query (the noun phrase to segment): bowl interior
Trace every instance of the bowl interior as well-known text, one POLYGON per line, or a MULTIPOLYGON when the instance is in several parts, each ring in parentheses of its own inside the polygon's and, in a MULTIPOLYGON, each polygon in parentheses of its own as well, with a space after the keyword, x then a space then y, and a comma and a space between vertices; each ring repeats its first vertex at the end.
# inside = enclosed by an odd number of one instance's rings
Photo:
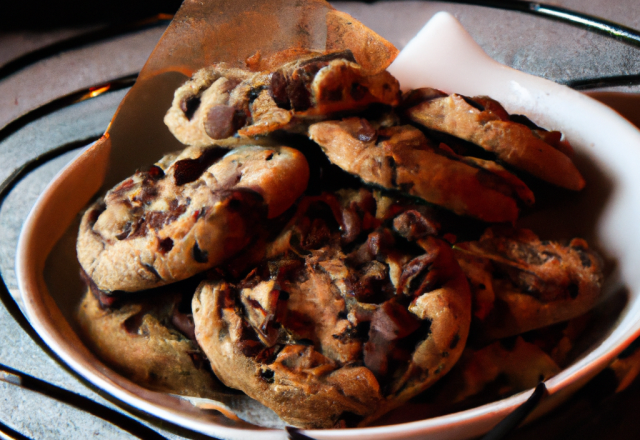
MULTIPOLYGON (((640 208, 640 132, 611 109, 575 91, 503 66, 490 59, 450 14, 440 13, 435 16, 406 47, 389 69, 406 89, 427 86, 468 95, 489 95, 504 104, 508 111, 527 115, 539 125, 563 131, 577 151, 576 162, 588 182, 587 188, 573 198, 561 197, 521 220, 520 225, 534 229, 540 236, 550 239, 564 239, 576 236, 584 237, 606 256, 609 271, 605 299, 600 307, 604 327, 597 330, 577 360, 547 383, 550 395, 537 413, 543 413, 559 403, 601 370, 629 343, 638 335, 640 326, 640 271, 633 270, 640 265, 640 231, 634 227, 640 208)), ((115 183, 123 173, 114 158, 128 159, 127 151, 112 151, 111 143, 102 141, 91 146, 57 176, 37 202, 24 227, 19 244, 16 271, 28 318, 48 345, 78 373, 119 400, 164 419, 203 433, 226 438, 255 438, 258 432, 265 438, 286 438, 284 432, 230 421, 218 414, 195 409, 180 399, 146 390, 128 381, 106 367, 81 343, 75 331, 72 316, 82 291, 75 251, 77 215, 104 182, 115 183)), ((529 396, 529 391, 506 399, 462 412, 424 420, 360 429, 308 432, 313 438, 417 438, 429 434, 434 438, 468 438, 485 432, 529 396)), ((128 164, 128 168, 155 161, 160 154, 156 150, 139 152, 128 164)), ((160 96, 159 101, 166 102, 168 96, 160 96)))

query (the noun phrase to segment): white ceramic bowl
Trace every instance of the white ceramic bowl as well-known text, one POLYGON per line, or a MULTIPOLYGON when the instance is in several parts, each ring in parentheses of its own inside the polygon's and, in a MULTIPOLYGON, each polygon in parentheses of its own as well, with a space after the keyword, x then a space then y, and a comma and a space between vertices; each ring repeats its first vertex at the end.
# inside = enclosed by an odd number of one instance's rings
MULTIPOLYGON (((439 13, 420 31, 389 68, 405 88, 428 86, 468 95, 488 95, 502 102, 510 113, 525 114, 542 126, 563 131, 576 149, 578 162, 588 181, 588 189, 574 201, 522 220, 544 236, 568 238, 575 234, 586 236, 599 248, 616 269, 609 278, 607 291, 622 287, 627 300, 614 323, 592 344, 578 360, 546 383, 550 394, 535 412, 540 415, 556 406, 608 365, 612 359, 640 333, 640 243, 640 230, 637 226, 640 215, 640 132, 611 109, 576 91, 498 64, 489 58, 450 14, 439 13)), ((99 190, 106 175, 109 181, 110 149, 99 143, 90 147, 56 177, 39 199, 25 224, 20 238, 17 261, 18 280, 28 319, 46 343, 73 369, 98 387, 121 401, 176 424, 220 438, 283 439, 287 437, 283 430, 264 429, 230 421, 216 413, 198 410, 176 398, 144 389, 130 382, 103 365, 80 341, 68 318, 81 293, 76 274, 68 277, 64 274, 78 269, 72 245, 76 231, 69 227, 88 200, 99 190)), ((356 438, 379 439, 458 439, 481 435, 529 397, 531 390, 499 401, 458 413, 407 423, 363 429, 308 431, 309 436, 319 439, 356 438)))

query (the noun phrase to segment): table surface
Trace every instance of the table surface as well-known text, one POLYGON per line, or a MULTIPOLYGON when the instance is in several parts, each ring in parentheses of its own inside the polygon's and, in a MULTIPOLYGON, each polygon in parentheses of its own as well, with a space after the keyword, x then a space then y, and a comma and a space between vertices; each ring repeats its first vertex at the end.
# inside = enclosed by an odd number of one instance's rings
MULTIPOLYGON (((96 85, 138 73, 167 24, 165 20, 135 29, 126 29, 77 45, 59 43, 105 28, 100 24, 42 30, 13 30, 0 35, 0 182, 7 182, 29 161, 57 147, 99 136, 104 130, 127 89, 115 91, 96 99, 69 106, 59 98, 96 85), (23 57, 35 51, 39 56, 23 57)), ((625 93, 613 99, 609 96, 605 100, 638 126, 640 119, 635 99, 640 91, 640 48, 579 27, 515 11, 445 2, 380 2, 369 4, 354 2, 334 2, 337 8, 348 12, 401 48, 439 10, 452 12, 489 55, 500 62, 529 73, 574 86, 581 84, 597 97, 603 91, 625 93)), ((623 439, 640 438, 640 423, 635 419, 633 410, 640 401, 640 385, 637 381, 620 394, 606 393, 608 385, 600 379, 590 384, 554 413, 520 429, 511 437, 519 439, 548 438, 579 439, 614 438, 623 439)), ((45 396, 0 381, 0 422, 27 437, 37 439, 88 438, 128 439, 135 437, 105 421, 45 396)), ((0 296, 0 363, 16 369, 130 415, 114 400, 101 394, 58 363, 30 336, 28 326, 10 298, 0 296)), ((20 228, 37 197, 58 170, 76 156, 75 150, 45 162, 17 181, 0 206, 0 273, 12 297, 20 302, 14 269, 15 248, 20 228)), ((601 17, 640 30, 640 7, 636 0, 560 0, 553 4, 601 17)), ((167 438, 199 438, 203 436, 171 427, 139 414, 132 415, 167 438)))

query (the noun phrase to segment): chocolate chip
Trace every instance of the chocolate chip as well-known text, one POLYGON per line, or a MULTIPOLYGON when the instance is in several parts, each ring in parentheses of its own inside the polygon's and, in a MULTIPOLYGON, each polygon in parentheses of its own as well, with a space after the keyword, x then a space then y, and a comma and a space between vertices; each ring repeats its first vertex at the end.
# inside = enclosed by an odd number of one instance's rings
POLYGON ((208 252, 206 251, 201 250, 196 241, 192 250, 192 255, 195 261, 199 263, 207 263, 208 261, 208 252))
POLYGON ((569 285, 567 289, 570 297, 573 299, 575 299, 579 294, 579 286, 575 283, 573 283, 569 285))
POLYGON ((155 268, 155 267, 149 264, 142 264, 142 266, 150 272, 157 280, 161 280, 162 279, 161 277, 155 268))
POLYGON ((393 227, 401 236, 411 241, 414 241, 425 237, 428 235, 436 235, 438 231, 438 225, 433 221, 425 217, 418 210, 408 210, 396 217, 393 221, 393 227))
POLYGON ((391 184, 393 187, 397 187, 397 169, 395 159, 391 156, 387 156, 386 158, 389 168, 391 168, 392 172, 391 180, 391 184))
POLYGON ((581 263, 584 268, 590 268, 592 264, 592 262, 588 254, 582 250, 578 249, 576 249, 577 252, 579 256, 581 263))
POLYGON ((352 286, 352 293, 358 301, 365 303, 379 303, 384 301, 383 293, 388 282, 387 273, 387 268, 384 264, 374 260, 366 264, 363 268, 359 270, 359 275, 357 281, 352 286))
POLYGON ((421 322, 414 316, 408 312, 406 308, 392 300, 384 303, 374 312, 369 333, 369 340, 364 346, 364 365, 371 370, 377 378, 384 378, 389 372, 389 361, 392 356, 392 353, 397 345, 397 341, 410 335, 421 327, 421 322))
POLYGON ((223 105, 214 105, 208 112, 204 121, 204 128, 207 135, 213 139, 225 139, 233 135, 237 131, 236 110, 234 107, 223 105))
POLYGON ((137 334, 142 324, 144 316, 144 311, 140 311, 126 319, 123 323, 123 326, 126 331, 131 334, 137 334))
POLYGON ((88 220, 91 226, 93 226, 97 220, 100 215, 106 210, 106 204, 104 203, 100 203, 100 204, 91 210, 88 215, 88 220))
POLYGON ((425 254, 415 258, 404 265, 400 277, 400 282, 398 287, 398 291, 410 296, 418 296, 435 288, 437 283, 438 273, 435 271, 432 272, 432 264, 434 260, 434 255, 425 254))
POLYGON ((148 205, 152 203, 158 195, 158 191, 154 184, 150 182, 144 182, 139 193, 132 198, 132 200, 148 205))
POLYGON ((240 329, 240 337, 237 343, 240 350, 244 356, 251 357, 255 357, 259 355, 266 347, 260 342, 256 333, 254 329, 247 322, 243 320, 242 325, 240 329))
POLYGON ((420 327, 420 321, 403 306, 392 300, 384 302, 374 313, 371 324, 370 333, 375 332, 387 340, 392 341, 398 340, 406 337, 415 331, 420 327))
POLYGON ((204 356, 201 352, 195 351, 187 351, 187 353, 196 369, 202 369, 207 366, 207 361, 206 356, 204 356))
POLYGON ((222 157, 230 151, 227 149, 215 146, 206 150, 201 156, 195 159, 185 159, 178 161, 173 165, 174 169, 174 177, 176 185, 179 186, 192 182, 198 179, 206 169, 222 158, 222 157))
POLYGON ((146 217, 147 225, 152 228, 156 230, 156 231, 160 229, 164 226, 167 215, 167 212, 157 211, 154 211, 147 213, 146 217))
POLYGON ((201 102, 200 97, 196 96, 192 96, 183 100, 180 104, 180 108, 184 113, 188 120, 191 120, 195 112, 199 107, 201 102))
POLYGON ((272 347, 270 347, 263 350, 256 356, 255 361, 267 365, 273 364, 276 360, 278 353, 282 350, 283 346, 281 345, 275 345, 272 347))
POLYGON ((155 180, 158 180, 164 177, 165 175, 164 171, 159 166, 155 165, 151 166, 148 172, 147 172, 150 177, 155 180))
POLYGON ((166 225, 171 223, 179 218, 180 216, 186 212, 188 204, 191 200, 187 200, 187 203, 181 205, 177 199, 171 201, 168 211, 152 211, 146 214, 146 219, 147 225, 157 231, 166 225))
POLYGON ((178 330, 185 336, 191 340, 196 341, 195 332, 195 326, 192 315, 186 314, 181 313, 177 308, 175 308, 171 317, 171 322, 174 327, 178 330))
POLYGON ((311 97, 310 93, 307 89, 305 82, 302 78, 299 77, 294 80, 290 81, 287 87, 287 94, 293 110, 298 111, 304 111, 311 107, 311 97))
POLYGON ((120 303, 123 298, 123 295, 121 295, 117 292, 107 292, 99 289, 93 280, 87 275, 85 271, 81 269, 80 272, 80 276, 83 281, 89 288, 89 289, 99 303, 99 307, 103 310, 115 308, 119 307, 120 303))
POLYGON ((450 344, 449 347, 452 351, 457 346, 460 340, 461 339, 459 334, 457 332, 452 339, 450 344))
POLYGON ((133 239, 137 237, 140 237, 145 235, 148 229, 148 226, 146 221, 145 218, 141 218, 136 221, 135 225, 132 225, 133 232, 132 232, 125 238, 128 239, 133 239))
POLYGON ((376 138, 377 132, 375 128, 365 119, 361 117, 360 121, 360 125, 358 129, 350 134, 355 138, 363 142, 368 142, 372 141, 376 138))
POLYGON ((286 78, 282 72, 278 71, 272 73, 270 77, 271 80, 269 90, 270 95, 278 107, 288 110, 291 108, 287 91, 287 82, 286 78))
POLYGON ((265 369, 267 370, 261 370, 260 373, 260 378, 264 381, 268 383, 273 383, 274 381, 274 371, 269 369, 265 369))
POLYGON ((174 243, 172 239, 169 237, 166 238, 160 241, 158 247, 161 254, 165 254, 170 251, 173 247, 174 243))
POLYGON ((226 204, 226 209, 239 213, 244 214, 253 220, 263 219, 266 218, 267 206, 262 196, 258 193, 250 189, 242 188, 238 188, 233 190, 219 190, 214 193, 214 198, 226 204))
POLYGON ((131 232, 132 228, 132 222, 127 222, 125 225, 125 226, 120 234, 116 235, 116 237, 118 240, 122 240, 128 237, 131 232))
POLYGON ((352 83, 350 91, 350 95, 355 101, 359 101, 363 99, 366 95, 368 91, 368 88, 358 83, 352 83))

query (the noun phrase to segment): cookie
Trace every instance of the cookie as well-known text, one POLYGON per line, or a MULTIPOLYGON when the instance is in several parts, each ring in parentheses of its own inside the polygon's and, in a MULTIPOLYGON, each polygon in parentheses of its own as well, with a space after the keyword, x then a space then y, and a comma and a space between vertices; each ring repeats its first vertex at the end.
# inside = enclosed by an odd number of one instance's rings
POLYGON ((448 134, 472 143, 494 154, 500 160, 552 184, 572 190, 579 190, 584 187, 585 181, 571 160, 572 149, 568 142, 562 141, 560 132, 549 132, 537 126, 523 116, 511 115, 496 101, 484 96, 470 98, 456 94, 447 95, 434 89, 417 89, 407 98, 405 114, 413 121, 429 129, 448 134))
POLYGON ((474 333, 478 339, 496 339, 519 334, 580 316, 592 308, 599 299, 603 280, 603 261, 582 239, 572 239, 567 246, 551 241, 542 241, 529 229, 489 228, 478 241, 458 243, 454 247, 457 260, 469 279, 474 297, 474 333))
POLYGON ((525 390, 534 388, 543 380, 547 380, 561 371, 560 366, 543 350, 535 344, 526 341, 519 336, 512 341, 498 341, 478 349, 466 348, 461 358, 444 382, 435 400, 438 405, 444 407, 466 403, 462 408, 458 407, 457 410, 479 405, 503 398, 525 390))
POLYGON ((409 125, 376 128, 364 118, 351 117, 338 121, 326 121, 313 124, 309 128, 309 135, 323 150, 331 162, 348 172, 357 175, 365 182, 400 191, 451 210, 457 214, 472 216, 488 222, 514 222, 519 215, 518 200, 530 205, 534 200, 533 194, 522 181, 495 163, 459 156, 442 144, 438 148, 427 139, 421 131, 409 125))
POLYGON ((342 201, 330 194, 301 200, 297 215, 274 243, 271 254, 280 253, 263 262, 238 283, 223 279, 202 282, 194 296, 193 305, 196 338, 206 354, 216 375, 225 385, 238 389, 272 409, 287 423, 304 428, 324 428, 365 425, 429 387, 453 366, 464 348, 469 328, 471 304, 468 284, 447 243, 432 236, 421 234, 417 244, 410 244, 376 217, 376 202, 368 191, 342 192, 342 201), (339 226, 351 224, 350 233, 339 226))
POLYGON ((206 358, 193 338, 193 326, 190 316, 189 302, 195 288, 192 284, 190 292, 184 292, 183 286, 172 285, 161 292, 130 298, 124 303, 120 300, 105 296, 94 287, 88 288, 77 311, 77 320, 82 331, 81 336, 90 348, 106 363, 136 384, 153 390, 194 397, 213 397, 222 387, 208 368, 206 358), (181 311, 181 303, 185 303, 187 309, 181 311))
POLYGON ((355 62, 351 53, 347 51, 324 54, 307 54, 272 71, 253 72, 246 70, 228 68, 221 63, 198 71, 195 76, 176 91, 172 105, 165 117, 165 123, 176 138, 186 145, 207 146, 219 141, 234 142, 231 137, 237 134, 244 137, 263 135, 281 129, 297 132, 304 131, 308 120, 323 119, 333 114, 361 110, 372 104, 398 105, 400 95, 398 82, 387 72, 369 74, 355 62))
POLYGON ((257 88, 256 73, 243 69, 229 68, 222 63, 197 71, 190 80, 175 91, 172 105, 165 116, 164 121, 174 136, 185 145, 196 146, 210 146, 234 135, 240 127, 244 126, 249 112, 249 102, 251 90, 251 80, 257 88))
POLYGON ((238 252, 250 243, 266 219, 278 216, 291 206, 306 188, 309 172, 308 165, 303 155, 296 150, 286 147, 273 147, 244 146, 231 151, 220 147, 201 148, 195 147, 187 149, 178 155, 171 155, 145 171, 140 171, 111 190, 83 215, 77 243, 77 255, 82 268, 101 290, 131 292, 156 287, 184 279, 221 263, 238 252))

